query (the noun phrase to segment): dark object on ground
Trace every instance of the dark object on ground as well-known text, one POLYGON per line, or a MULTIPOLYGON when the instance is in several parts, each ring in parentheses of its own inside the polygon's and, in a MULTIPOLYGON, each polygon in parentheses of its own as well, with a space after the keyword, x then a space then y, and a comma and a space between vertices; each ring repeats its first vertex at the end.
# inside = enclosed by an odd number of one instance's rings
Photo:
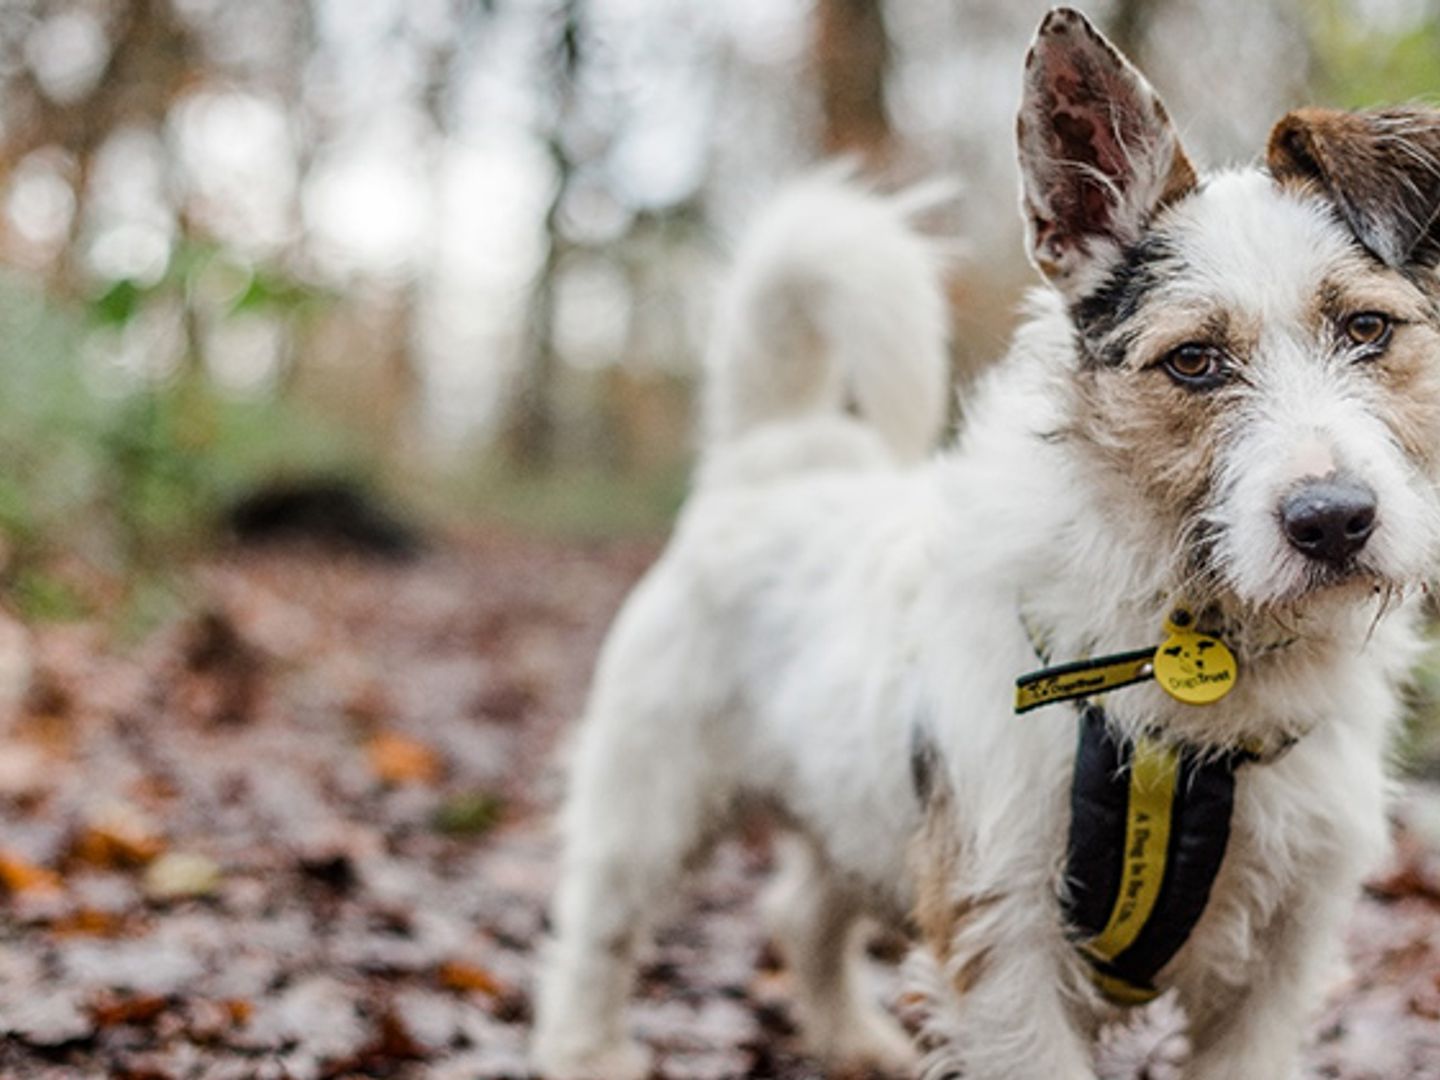
POLYGON ((268 484, 237 500, 225 514, 225 524, 237 540, 243 545, 306 543, 389 559, 404 560, 417 556, 425 546, 420 530, 380 504, 375 494, 351 480, 322 478, 268 484))

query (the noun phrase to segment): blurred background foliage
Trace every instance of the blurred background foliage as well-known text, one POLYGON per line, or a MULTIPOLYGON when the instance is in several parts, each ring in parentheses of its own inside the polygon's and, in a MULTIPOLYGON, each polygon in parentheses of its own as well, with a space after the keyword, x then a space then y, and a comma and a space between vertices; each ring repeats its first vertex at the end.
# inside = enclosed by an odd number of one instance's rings
MULTIPOLYGON (((547 530, 599 536, 661 528, 679 503, 691 446, 690 412, 713 277, 738 226, 781 178, 827 155, 852 154, 886 186, 949 173, 963 178, 964 194, 929 224, 956 242, 951 277, 958 381, 1000 354, 1028 273, 1020 256, 1011 131, 1022 53, 1045 3, 983 0, 248 0, 0 0, 0 419, 3 573, 11 601, 30 617, 66 618, 165 594, 178 561, 212 542, 230 507, 267 486, 315 477, 379 494, 417 517, 445 522, 495 515, 547 530)), ((1424 0, 1108 0, 1090 11, 1154 76, 1198 157, 1213 164, 1253 157, 1275 117, 1302 100, 1356 105, 1422 97, 1440 82, 1440 3, 1424 0)))

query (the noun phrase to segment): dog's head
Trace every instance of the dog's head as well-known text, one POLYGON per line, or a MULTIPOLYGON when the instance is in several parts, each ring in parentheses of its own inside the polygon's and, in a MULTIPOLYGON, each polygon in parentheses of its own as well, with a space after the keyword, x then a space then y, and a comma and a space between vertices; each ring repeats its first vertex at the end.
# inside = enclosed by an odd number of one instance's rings
POLYGON ((1162 103, 1141 75, 1076 12, 1058 8, 1046 18, 1029 55, 1018 132, 1031 258, 1065 299, 1077 343, 1064 429, 1118 520, 1139 523, 1157 543, 1171 544, 1190 587, 1255 608, 1294 606, 1341 589, 1391 592, 1425 580, 1440 539, 1440 343, 1440 113, 1414 109, 1365 113, 1302 110, 1285 117, 1272 133, 1266 166, 1201 177, 1190 163, 1162 103))

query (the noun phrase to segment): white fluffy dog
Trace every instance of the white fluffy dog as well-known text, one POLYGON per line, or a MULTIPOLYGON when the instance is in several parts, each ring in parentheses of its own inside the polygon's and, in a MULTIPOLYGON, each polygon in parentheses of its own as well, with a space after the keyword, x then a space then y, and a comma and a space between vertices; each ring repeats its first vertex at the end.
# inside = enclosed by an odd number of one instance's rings
POLYGON ((1197 175, 1152 88, 1079 14, 1061 8, 1046 17, 1027 62, 1018 138, 1031 254, 1050 287, 1032 300, 1011 352, 973 396, 958 446, 927 458, 944 414, 944 304, 931 251, 906 225, 904 208, 827 175, 800 184, 778 201, 742 253, 720 317, 709 385, 709 438, 698 482, 668 549, 628 601, 605 645, 578 745, 563 822, 567 853, 539 1001, 534 1059, 545 1076, 623 1080, 647 1074, 646 1053, 626 1037, 623 1012, 638 935, 687 867, 749 805, 772 810, 798 837, 776 921, 809 1045, 828 1061, 904 1067, 913 1053, 899 1026, 860 991, 851 926, 866 912, 918 929, 934 962, 931 1070, 975 1080, 1093 1080, 1091 1037, 1117 1006, 1070 919, 1074 871, 1095 853, 1076 843, 1077 707, 1064 700, 1015 716, 1015 678, 1053 662, 1153 649, 1187 617, 1235 657, 1231 692, 1205 705, 1172 698, 1145 662, 1134 685, 1090 698, 1084 714, 1112 747, 1183 753, 1191 768, 1233 762, 1218 871, 1191 890, 1195 917, 1142 990, 1175 989, 1190 1021, 1189 1080, 1278 1080, 1295 1075, 1298 1045, 1363 871, 1385 848, 1383 749, 1418 642, 1415 606, 1440 537, 1440 284, 1436 277, 1440 118, 1417 110, 1354 114, 1302 109, 1277 126, 1264 166, 1197 175))

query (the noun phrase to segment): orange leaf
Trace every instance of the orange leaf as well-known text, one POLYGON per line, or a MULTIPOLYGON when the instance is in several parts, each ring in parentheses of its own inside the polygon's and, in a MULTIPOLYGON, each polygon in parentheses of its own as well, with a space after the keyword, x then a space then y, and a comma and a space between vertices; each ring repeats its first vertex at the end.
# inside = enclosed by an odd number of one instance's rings
POLYGON ((106 823, 89 826, 76 837, 73 849, 74 856, 81 861, 96 867, 109 868, 145 865, 164 851, 164 843, 157 837, 122 825, 106 823))
POLYGON ((493 997, 501 995, 506 989, 505 984, 490 972, 482 968, 460 962, 452 962, 444 963, 437 971, 437 979, 445 988, 459 992, 479 992, 493 997))
POLYGON ((164 852, 165 844, 158 828, 150 817, 131 803, 115 802, 100 807, 88 815, 74 838, 71 853, 77 860, 100 868, 119 868, 143 866, 164 852))
POLYGON ((50 930, 58 936, 67 937, 81 936, 110 937, 120 937, 127 929, 126 919, 118 913, 82 907, 57 919, 50 924, 50 930))
POLYGON ((371 770, 381 780, 389 784, 420 783, 429 784, 438 781, 441 773, 441 761, 435 750, 419 741, 394 733, 380 733, 367 744, 367 754, 371 770))
POLYGON ((0 852, 0 883, 11 893, 59 893, 63 881, 58 874, 53 871, 37 866, 15 856, 0 852))
POLYGON ((124 1024, 146 1025, 154 1021, 169 1005, 167 998, 157 995, 147 995, 121 996, 105 994, 93 1004, 92 1011, 95 1021, 100 1027, 109 1027, 124 1024))

